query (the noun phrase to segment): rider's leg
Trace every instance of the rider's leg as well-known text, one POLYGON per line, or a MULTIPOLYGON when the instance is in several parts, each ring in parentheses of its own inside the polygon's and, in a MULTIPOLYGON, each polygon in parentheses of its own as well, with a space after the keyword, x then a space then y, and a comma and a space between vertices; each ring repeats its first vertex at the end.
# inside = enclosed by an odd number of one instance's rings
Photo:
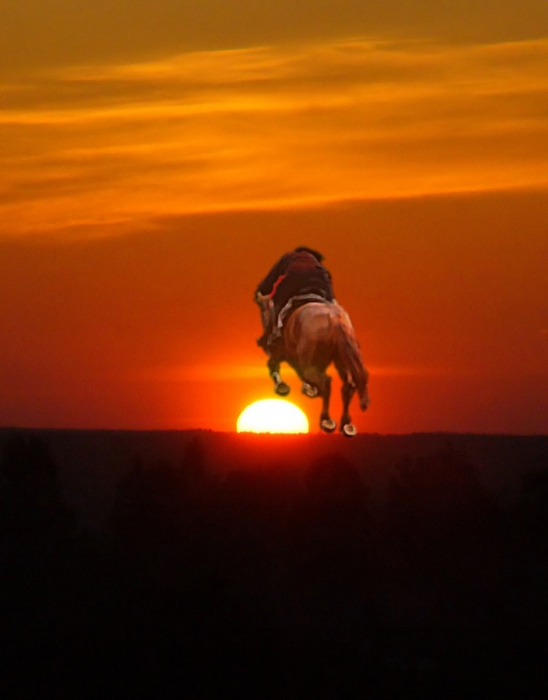
POLYGON ((283 344, 283 337, 282 330, 278 325, 279 314, 293 296, 298 292, 297 281, 294 275, 287 275, 277 286, 272 298, 272 314, 270 331, 269 344, 283 344))
POLYGON ((261 337, 257 339, 257 344, 265 349, 267 348, 268 339, 270 335, 272 330, 273 318, 273 306, 271 300, 270 303, 261 305, 261 320, 263 327, 263 333, 261 337))
POLYGON ((285 302, 280 303, 275 297, 269 304, 262 307, 261 315, 264 331, 262 336, 257 340, 257 344, 265 350, 270 350, 272 346, 282 343, 282 334, 277 325, 278 315, 285 302))
POLYGON ((278 318, 281 308, 275 300, 271 310, 271 315, 269 332, 267 338, 267 344, 269 351, 273 352, 273 351, 281 349, 281 345, 283 344, 282 332, 278 325, 278 318))

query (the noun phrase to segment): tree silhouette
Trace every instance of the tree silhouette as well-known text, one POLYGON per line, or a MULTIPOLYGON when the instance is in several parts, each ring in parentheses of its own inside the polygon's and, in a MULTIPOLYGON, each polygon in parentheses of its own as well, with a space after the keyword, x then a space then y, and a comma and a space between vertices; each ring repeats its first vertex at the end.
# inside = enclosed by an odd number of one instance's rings
POLYGON ((74 632, 73 622, 85 607, 82 587, 89 577, 87 543, 77 527, 75 518, 63 502, 58 481, 58 468, 44 439, 37 435, 14 434, 7 438, 2 447, 0 462, 0 549, 2 553, 0 579, 3 637, 10 640, 2 660, 6 666, 0 674, 2 682, 10 683, 14 694, 33 695, 45 686, 55 687, 59 682, 58 672, 63 658, 67 668, 66 679, 70 678, 70 647, 68 640, 74 632))
POLYGON ((19 536, 27 539, 29 545, 33 538, 38 542, 57 535, 67 535, 75 529, 75 521, 61 497, 57 465, 46 442, 38 435, 21 435, 15 434, 7 439, 2 446, 0 461, 0 529, 12 542, 19 536))

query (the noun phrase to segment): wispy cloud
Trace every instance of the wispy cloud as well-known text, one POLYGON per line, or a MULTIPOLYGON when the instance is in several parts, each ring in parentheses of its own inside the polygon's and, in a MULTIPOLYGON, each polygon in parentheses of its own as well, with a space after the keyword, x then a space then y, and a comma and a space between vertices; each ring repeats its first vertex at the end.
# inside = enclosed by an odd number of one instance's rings
POLYGON ((262 47, 244 50, 189 53, 159 62, 65 69, 22 83, 0 86, 4 108, 0 115, 0 135, 4 142, 0 188, 1 233, 8 234, 65 229, 72 232, 110 226, 114 230, 139 225, 153 217, 202 211, 295 206, 349 199, 408 196, 455 191, 548 186, 548 40, 473 46, 451 46, 420 42, 393 43, 380 41, 351 40, 296 48, 262 47))

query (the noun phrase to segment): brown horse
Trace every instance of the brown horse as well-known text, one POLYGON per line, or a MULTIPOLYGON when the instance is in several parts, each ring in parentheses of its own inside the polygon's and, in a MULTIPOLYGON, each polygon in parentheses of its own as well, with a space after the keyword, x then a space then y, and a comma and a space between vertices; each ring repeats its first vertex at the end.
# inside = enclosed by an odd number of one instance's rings
POLYGON ((272 350, 267 364, 277 393, 285 396, 291 388, 280 377, 280 362, 285 361, 292 366, 303 383, 302 392, 310 397, 321 396, 323 403, 320 419, 320 428, 327 433, 335 431, 336 424, 329 415, 329 404, 331 392, 331 377, 325 373, 329 365, 333 363, 342 381, 343 413, 339 428, 344 435, 351 437, 357 432, 349 414, 349 406, 353 395, 357 390, 361 409, 366 410, 370 402, 367 389, 368 373, 363 364, 361 354, 350 319, 344 309, 335 303, 308 302, 294 310, 285 323, 283 348, 272 350))

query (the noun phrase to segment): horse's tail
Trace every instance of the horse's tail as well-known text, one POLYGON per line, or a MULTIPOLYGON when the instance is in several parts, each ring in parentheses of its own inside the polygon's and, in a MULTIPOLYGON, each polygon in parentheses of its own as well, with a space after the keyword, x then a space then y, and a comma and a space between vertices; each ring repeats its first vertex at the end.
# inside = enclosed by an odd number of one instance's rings
POLYGON ((341 369, 347 372, 349 381, 355 385, 360 401, 360 409, 366 410, 370 401, 367 389, 368 379, 368 372, 363 363, 360 349, 349 320, 341 318, 336 327, 339 359, 341 369))

